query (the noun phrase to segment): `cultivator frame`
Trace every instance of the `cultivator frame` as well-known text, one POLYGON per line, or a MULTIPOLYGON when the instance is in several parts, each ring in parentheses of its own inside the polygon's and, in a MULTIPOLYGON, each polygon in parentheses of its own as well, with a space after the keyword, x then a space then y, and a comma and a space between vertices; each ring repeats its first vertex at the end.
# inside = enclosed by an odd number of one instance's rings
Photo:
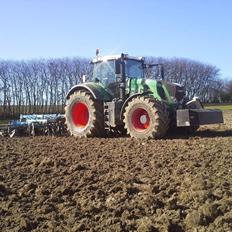
POLYGON ((19 120, 15 120, 11 121, 7 124, 0 125, 0 136, 6 137, 23 136, 48 135, 61 135, 66 133, 65 120, 65 119, 64 115, 60 114, 37 114, 25 115, 21 114, 19 120))

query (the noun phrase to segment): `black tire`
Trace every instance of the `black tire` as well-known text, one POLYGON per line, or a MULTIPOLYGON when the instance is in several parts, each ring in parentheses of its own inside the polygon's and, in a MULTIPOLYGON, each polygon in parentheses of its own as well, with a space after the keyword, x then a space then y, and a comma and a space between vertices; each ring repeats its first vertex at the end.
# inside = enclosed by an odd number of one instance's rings
POLYGON ((151 97, 140 96, 135 98, 130 101, 125 109, 124 116, 124 120, 125 128, 130 136, 136 138, 161 138, 165 136, 169 126, 169 119, 167 110, 165 104, 151 97))
POLYGON ((104 127, 103 108, 103 104, 94 100, 90 94, 84 91, 78 91, 73 93, 67 101, 65 109, 65 117, 68 131, 75 137, 101 137, 104 133, 104 127))

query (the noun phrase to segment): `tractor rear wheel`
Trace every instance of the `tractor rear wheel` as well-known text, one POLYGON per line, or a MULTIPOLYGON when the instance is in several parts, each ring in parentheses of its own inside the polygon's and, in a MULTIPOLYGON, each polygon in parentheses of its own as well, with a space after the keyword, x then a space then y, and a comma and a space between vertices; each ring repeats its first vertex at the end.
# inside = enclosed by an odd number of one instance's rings
POLYGON ((95 137, 93 136, 99 137, 104 134, 104 124, 103 111, 103 107, 102 103, 95 101, 89 93, 84 91, 77 91, 72 94, 68 100, 65 109, 65 115, 67 127, 68 131, 75 137, 95 137))
POLYGON ((165 104, 151 97, 140 96, 133 99, 128 104, 125 110, 124 115, 124 122, 127 132, 131 137, 140 138, 160 138, 164 137, 168 129, 169 125, 169 118, 167 110, 165 104))

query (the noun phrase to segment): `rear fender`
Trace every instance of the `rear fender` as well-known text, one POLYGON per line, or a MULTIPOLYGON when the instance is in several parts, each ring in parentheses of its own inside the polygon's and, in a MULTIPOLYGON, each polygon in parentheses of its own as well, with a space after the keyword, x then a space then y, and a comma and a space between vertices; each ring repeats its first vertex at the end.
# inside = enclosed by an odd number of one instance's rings
POLYGON ((86 83, 84 84, 79 84, 72 87, 69 91, 66 96, 66 100, 68 100, 70 96, 71 95, 75 92, 81 90, 83 90, 89 92, 94 99, 102 101, 111 101, 113 97, 112 98, 111 94, 106 91, 104 87, 99 84, 95 83, 86 83))

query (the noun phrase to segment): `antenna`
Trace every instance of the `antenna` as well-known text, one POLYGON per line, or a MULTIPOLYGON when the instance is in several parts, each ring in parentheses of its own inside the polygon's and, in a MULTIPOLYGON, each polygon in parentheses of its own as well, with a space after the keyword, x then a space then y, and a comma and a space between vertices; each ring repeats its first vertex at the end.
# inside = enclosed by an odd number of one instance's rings
POLYGON ((96 56, 98 57, 100 51, 98 47, 96 50, 96 56))

